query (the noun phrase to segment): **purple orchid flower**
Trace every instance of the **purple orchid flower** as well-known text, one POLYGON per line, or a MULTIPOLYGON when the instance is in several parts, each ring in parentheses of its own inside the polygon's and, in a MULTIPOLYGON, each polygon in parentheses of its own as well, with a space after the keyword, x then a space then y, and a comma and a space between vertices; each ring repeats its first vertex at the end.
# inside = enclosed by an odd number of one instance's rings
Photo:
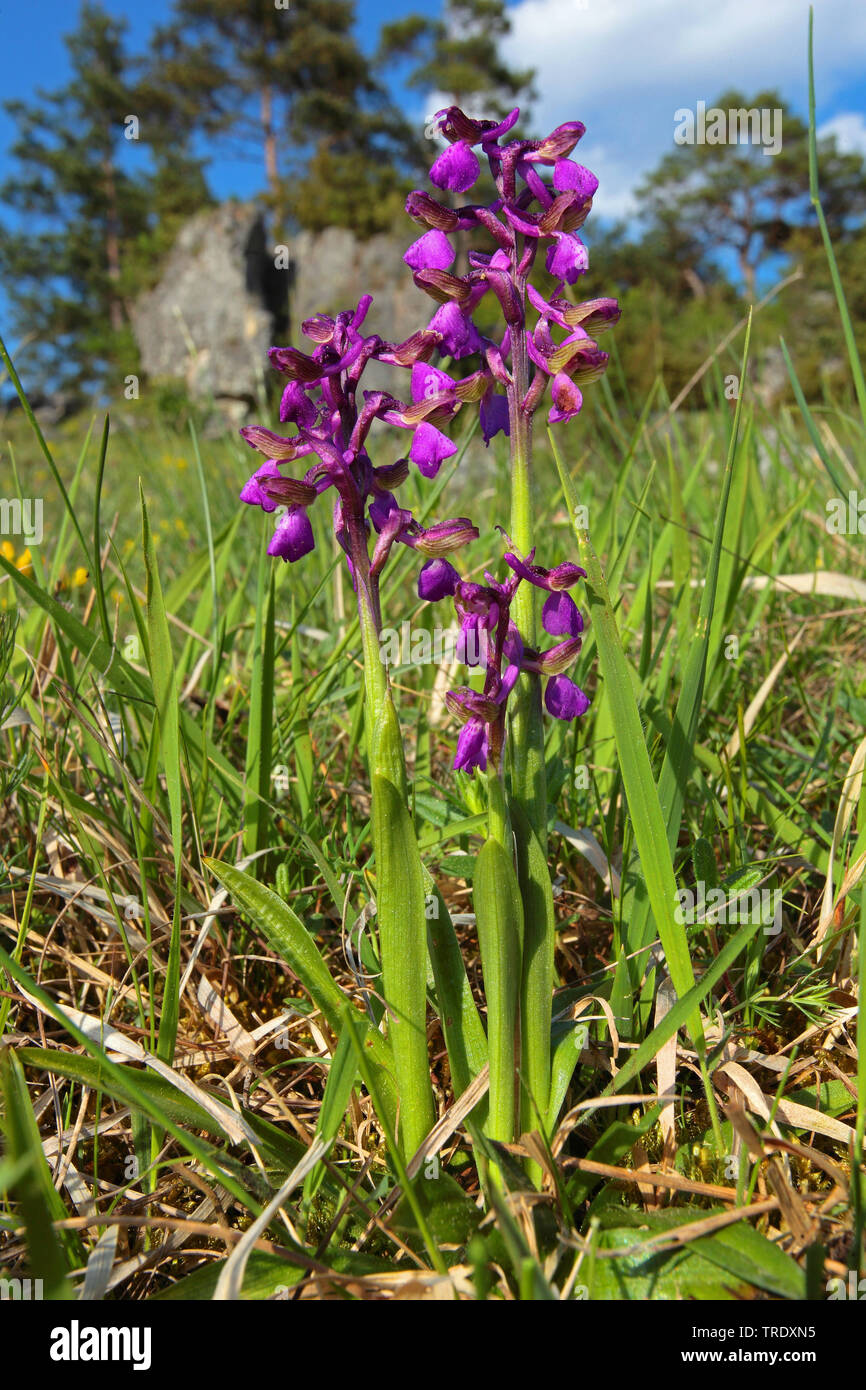
MULTIPOLYGON (((613 325, 620 315, 616 300, 602 298, 575 305, 562 296, 563 285, 574 285, 588 269, 588 253, 577 232, 589 213, 599 182, 590 170, 568 157, 586 129, 580 121, 566 122, 542 140, 505 140, 520 115, 516 108, 502 122, 474 120, 454 105, 437 113, 436 122, 448 145, 430 168, 431 183, 453 194, 468 193, 480 175, 479 146, 497 186, 494 202, 452 208, 419 189, 410 194, 405 205, 409 215, 428 229, 409 249, 404 258, 413 271, 415 283, 440 304, 427 328, 436 342, 435 351, 456 360, 476 354, 482 362, 474 384, 471 377, 442 388, 455 414, 466 402, 480 401, 482 431, 486 444, 498 432, 510 433, 539 407, 551 382, 550 423, 568 422, 581 412, 584 388, 604 372, 608 359, 590 335, 613 325), (456 253, 448 237, 470 229, 486 231, 495 243, 493 252, 470 251, 468 273, 454 273, 456 253), (471 318, 475 307, 491 290, 498 301, 506 327, 499 341, 480 331, 471 318), (528 282, 541 243, 547 243, 544 267, 557 283, 548 299, 528 282), (526 321, 530 306, 539 315, 534 327, 526 321), (527 360, 536 369, 531 380, 521 363, 527 360)), ((441 437, 433 433, 444 421, 429 416, 441 412, 442 400, 421 415, 413 380, 413 407, 397 423, 421 436, 409 454, 428 476, 434 476, 444 455, 441 437)))
POLYGON ((419 598, 433 602, 452 596, 461 625, 456 654, 466 665, 484 667, 484 683, 481 691, 461 686, 445 695, 448 707, 462 723, 453 767, 470 773, 487 768, 489 758, 498 770, 504 750, 507 700, 522 670, 546 676, 545 706, 553 717, 569 721, 585 713, 591 701, 564 672, 573 663, 581 649, 583 620, 575 602, 567 592, 586 572, 570 561, 548 570, 534 564, 534 552, 524 559, 508 550, 503 558, 512 574, 503 584, 485 572, 485 584, 461 580, 453 565, 439 557, 424 565, 418 579, 419 598), (539 651, 527 647, 509 613, 519 585, 525 581, 548 592, 542 613, 542 626, 550 636, 562 639, 547 650, 539 651))
MULTIPOLYGON (((432 367, 430 381, 424 361, 444 335, 437 329, 420 331, 402 344, 392 344, 361 330, 372 300, 366 295, 355 309, 332 317, 320 313, 303 322, 303 333, 316 345, 310 355, 292 347, 270 349, 270 361, 287 379, 280 406, 280 419, 295 431, 283 436, 256 424, 240 430, 243 437, 264 459, 240 492, 240 499, 271 514, 281 509, 267 553, 294 564, 316 546, 309 508, 324 491, 335 490, 334 526, 337 539, 346 554, 354 586, 379 624, 378 580, 394 543, 405 544, 432 561, 479 535, 468 518, 457 518, 423 527, 397 502, 394 492, 407 477, 411 461, 428 477, 435 476, 443 460, 456 453, 456 445, 436 427, 459 409, 457 381, 432 367), (415 431, 408 457, 375 468, 367 451, 368 434, 377 421, 404 423, 405 413, 415 410, 415 431), (363 371, 372 359, 412 368, 413 401, 408 406, 384 391, 358 391, 363 371), (287 476, 284 469, 302 458, 310 465, 301 476, 287 476)), ((443 260, 441 245, 421 237, 426 244, 417 261, 443 260)))

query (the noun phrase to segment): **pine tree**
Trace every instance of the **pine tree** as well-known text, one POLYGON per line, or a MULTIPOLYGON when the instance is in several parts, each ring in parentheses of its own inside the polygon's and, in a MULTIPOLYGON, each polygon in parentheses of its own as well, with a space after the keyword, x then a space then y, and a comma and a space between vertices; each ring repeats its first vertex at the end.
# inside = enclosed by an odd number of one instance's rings
POLYGON ((517 104, 522 106, 522 125, 526 124, 527 109, 533 98, 533 71, 511 69, 500 56, 500 44, 508 36, 511 27, 505 0, 446 0, 443 17, 434 21, 422 15, 411 15, 382 28, 378 61, 382 64, 409 58, 415 63, 407 84, 426 93, 439 94, 477 118, 502 117, 517 104))
POLYGON ((161 216, 176 217, 198 205, 206 194, 199 162, 191 160, 181 139, 169 142, 166 126, 153 130, 151 169, 135 150, 147 142, 147 122, 135 79, 135 65, 126 50, 126 27, 93 3, 83 5, 78 28, 66 40, 73 75, 67 85, 54 92, 37 91, 37 101, 6 103, 19 131, 11 152, 19 168, 0 190, 0 199, 19 216, 0 230, 0 267, 25 357, 35 362, 54 385, 88 385, 135 370, 136 351, 129 324, 129 301, 142 280, 144 255, 152 260, 161 216))
MULTIPOLYGON (((704 257, 726 253, 735 260, 745 296, 754 300, 759 269, 774 254, 791 252, 813 220, 809 199, 808 126, 786 107, 778 92, 761 92, 750 101, 737 91, 724 93, 710 110, 727 113, 780 112, 780 148, 770 155, 758 140, 712 143, 707 140, 684 144, 664 158, 638 191, 644 214, 655 231, 673 227, 703 247, 704 257)), ((833 238, 844 239, 861 221, 866 208, 866 165, 860 156, 840 154, 833 138, 821 144, 822 199, 833 238)))
POLYGON ((260 162, 277 232, 288 225, 315 226, 353 223, 352 188, 358 184, 357 221, 374 230, 377 214, 399 183, 398 169, 409 131, 374 78, 353 34, 354 6, 351 0, 292 0, 284 4, 269 0, 177 0, 172 23, 158 32, 155 41, 161 82, 186 93, 197 127, 214 133, 260 162))

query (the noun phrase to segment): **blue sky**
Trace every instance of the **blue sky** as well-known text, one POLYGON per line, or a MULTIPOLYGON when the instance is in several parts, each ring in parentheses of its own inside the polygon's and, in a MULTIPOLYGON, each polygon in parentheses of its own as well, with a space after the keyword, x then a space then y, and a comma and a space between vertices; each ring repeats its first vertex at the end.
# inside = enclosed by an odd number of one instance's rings
MULTIPOLYGON (((36 87, 51 91, 64 85, 70 74, 63 36, 76 28, 81 9, 80 1, 58 0, 0 0, 0 92, 4 101, 12 99, 32 100, 36 87)), ((129 50, 134 53, 145 50, 151 29, 169 19, 173 6, 170 0, 101 0, 102 8, 115 17, 127 20, 129 50)), ((366 52, 376 45, 381 24, 411 12, 438 13, 440 3, 421 0, 415 5, 397 0, 361 0, 356 5, 358 16, 355 29, 366 52)), ((215 160, 208 171, 212 186, 218 196, 254 195, 263 182, 259 169, 251 163, 224 158, 215 160)), ((15 123, 0 109, 0 183, 15 171, 8 157, 9 146, 15 137, 15 123)), ((414 94, 405 99, 413 107, 419 100, 414 94)))
MULTIPOLYGON (((710 104, 726 87, 740 87, 749 97, 762 88, 776 88, 803 115, 806 109, 806 68, 807 0, 730 0, 718 5, 687 4, 682 0, 515 0, 510 5, 514 30, 505 54, 515 65, 536 67, 539 97, 534 120, 540 130, 578 116, 588 127, 578 155, 602 180, 595 202, 595 218, 632 217, 639 212, 634 187, 673 145, 676 110, 704 101, 710 104)), ((819 127, 835 131, 844 147, 866 152, 866 6, 849 0, 815 0, 815 48, 819 127)), ((0 0, 0 91, 4 98, 31 98, 36 87, 53 89, 64 84, 69 72, 62 36, 76 26, 81 4, 63 0, 0 0)), ((365 49, 374 47, 381 22, 421 9, 438 13, 440 0, 357 0, 358 34, 365 49)), ((152 26, 168 18, 171 0, 104 0, 109 13, 128 19, 131 50, 143 49, 152 26)), ((259 166, 216 157, 208 173, 217 195, 253 195, 263 182, 259 166)), ((395 72, 393 93, 419 121, 436 108, 435 98, 406 92, 395 72)), ((0 112, 0 181, 14 171, 7 154, 15 126, 0 112)))
MULTIPOLYGON (((628 215, 636 211, 634 185, 672 148, 676 111, 705 100, 710 106, 725 89, 740 88, 749 98, 761 90, 776 88, 799 114, 806 116, 808 0, 727 0, 719 4, 685 3, 681 0, 520 0, 512 7, 513 29, 506 56, 537 67, 542 98, 537 120, 545 127, 576 115, 588 126, 578 155, 602 180, 593 211, 602 216, 628 215)), ((853 0, 815 0, 815 66, 819 128, 834 130, 843 144, 866 154, 866 6, 853 0)))

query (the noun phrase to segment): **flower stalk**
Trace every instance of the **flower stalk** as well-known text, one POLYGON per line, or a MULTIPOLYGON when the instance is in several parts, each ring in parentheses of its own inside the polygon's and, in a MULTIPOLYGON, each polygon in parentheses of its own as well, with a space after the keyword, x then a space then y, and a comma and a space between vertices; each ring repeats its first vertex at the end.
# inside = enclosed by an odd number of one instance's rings
MULTIPOLYGON (((476 121, 453 105, 437 115, 447 145, 430 170, 431 183, 449 195, 445 203, 418 189, 408 195, 406 212, 425 229, 403 255, 417 285, 438 304, 428 323, 399 344, 362 331, 371 297, 335 317, 317 313, 301 326, 315 348, 271 348, 270 362, 286 378, 279 418, 293 430, 284 436, 254 425, 241 432, 264 459, 240 496, 270 513, 283 506, 268 553, 294 564, 315 546, 308 510, 324 491, 334 491, 334 536, 344 552, 356 597, 361 638, 383 992, 400 1106, 399 1143, 403 1160, 409 1160, 435 1120, 426 1035, 427 937, 425 875, 408 806, 405 752, 381 650, 380 578, 394 544, 406 545, 422 555, 417 595, 428 602, 452 598, 460 624, 460 658, 482 681, 447 693, 446 704, 461 725, 453 767, 487 774, 489 827, 474 877, 475 911, 485 984, 490 1085, 487 1131, 491 1139, 511 1143, 521 1128, 544 1127, 548 1108, 555 927, 547 854, 547 798, 542 707, 555 718, 571 721, 585 713, 590 700, 566 673, 581 649, 582 618, 568 591, 586 573, 568 560, 551 570, 536 563, 532 461, 533 419, 550 386, 549 423, 569 422, 582 409, 582 386, 598 379, 608 360, 592 338, 618 320, 619 308, 610 298, 574 304, 561 293, 587 270, 586 249, 577 234, 592 204, 596 177, 568 157, 585 130, 579 121, 564 123, 543 140, 505 140, 520 115, 516 109, 502 121, 476 121), (463 516, 422 527, 395 496, 413 464, 428 479, 458 450, 446 431, 464 406, 478 407, 485 444, 501 432, 510 437, 511 511, 504 579, 485 571, 482 582, 465 581, 446 556, 480 534, 463 516), (377 422, 411 433, 405 456, 376 467, 367 452, 367 437, 377 422), (362 373, 371 360, 410 372, 406 401, 380 390, 358 392, 362 373), (477 146, 488 161, 497 192, 492 203, 454 206, 480 173, 477 146), (502 331, 482 332, 472 318, 476 308, 491 291, 502 313, 502 331), (486 235, 493 249, 467 251, 468 271, 456 274, 454 239, 486 235), (554 289, 544 298, 529 279, 542 243, 554 289), (302 458, 312 463, 302 477, 286 476, 284 467, 302 458), (445 371, 430 362, 435 355, 458 365, 445 371), (541 651, 541 632, 556 640, 541 651)), ((466 978, 458 979, 437 960, 448 996, 468 1022, 460 1038, 450 1014, 442 1026, 456 1047, 453 1069, 468 1083, 468 1058, 483 1055, 481 1028, 466 978)), ((446 911, 451 952, 459 952, 446 911)))

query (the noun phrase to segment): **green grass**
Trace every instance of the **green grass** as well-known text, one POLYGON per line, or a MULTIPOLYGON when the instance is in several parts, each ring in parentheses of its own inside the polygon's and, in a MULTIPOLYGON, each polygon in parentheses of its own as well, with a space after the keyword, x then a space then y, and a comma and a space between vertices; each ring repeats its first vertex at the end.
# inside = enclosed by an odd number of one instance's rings
MULTIPOLYGON (((106 1290, 107 1297, 204 1296, 243 1228, 263 1211, 318 1129, 330 1144, 322 1164, 287 1201, 297 1239, 276 1219, 246 1265, 250 1297, 291 1281, 314 1297, 324 1278, 375 1294, 378 1277, 442 1250, 447 1266, 505 1269, 487 1297, 643 1296, 639 1263, 617 1280, 617 1248, 645 1241, 726 1205, 700 1186, 743 1192, 730 1172, 729 1080, 719 1071, 718 1022, 760 1091, 773 1100, 780 1072, 759 1059, 798 1052, 781 1092, 780 1131, 802 1153, 787 1177, 814 1212, 829 1192, 822 1161, 851 1172, 845 1135, 861 1122, 849 1010, 857 990, 858 885, 838 904, 821 951, 813 940, 831 857, 836 891, 862 837, 855 812, 834 838, 839 802, 866 711, 856 599, 796 591, 785 576, 821 572, 866 579, 854 538, 830 535, 822 523, 830 485, 809 431, 817 426, 835 474, 851 479, 862 427, 845 405, 805 423, 793 409, 766 417, 744 398, 734 464, 723 470, 735 423, 722 394, 713 408, 662 419, 662 398, 641 418, 603 399, 558 444, 568 499, 563 501, 552 456, 541 456, 538 519, 545 564, 579 554, 570 512, 579 500, 597 561, 582 605, 592 620, 577 672, 594 704, 577 726, 548 726, 547 767, 558 821, 593 834, 621 889, 616 894, 567 840, 551 836, 557 877, 556 1115, 536 1238, 549 1256, 561 1227, 585 1253, 575 1276, 570 1256, 527 1275, 529 1255, 499 1193, 494 1225, 477 1234, 465 1123, 480 1155, 489 1143, 470 1117, 445 1139, 436 1180, 394 1170, 364 1084, 343 1045, 339 1083, 326 1093, 334 1038, 346 996, 378 1018, 376 937, 368 926, 347 956, 340 944, 375 888, 360 712, 363 696, 357 627, 334 621, 336 570, 323 515, 309 565, 264 567, 261 519, 233 504, 249 461, 235 440, 173 439, 162 424, 129 436, 92 430, 86 450, 62 435, 49 446, 70 502, 55 498, 31 575, 3 561, 4 688, 3 775, 2 945, 5 953, 4 1033, 25 1066, 5 1073, 2 1274, 49 1270, 53 1288, 75 1287, 109 1219, 151 1217, 127 1230, 137 1269, 106 1290), (677 1029, 686 1050, 699 1020, 708 1043, 704 1079, 680 1065, 669 1171, 685 1184, 661 1195, 625 1242, 641 1203, 635 1186, 583 1170, 584 1160, 628 1171, 642 1151, 658 1168, 664 1148, 654 1096, 658 1055, 677 1029), (675 923, 670 887, 743 882, 751 865, 783 898, 779 936, 720 922, 675 923), (284 903, 301 949, 326 962, 338 984, 330 1004, 263 916, 252 886, 226 899, 210 866, 248 858, 246 875, 284 903), (80 1035, 81 1014, 126 1036, 199 1089, 178 1092, 148 1064, 110 1062, 96 1032, 80 1035), (78 1119, 86 1125, 69 1154, 99 1208, 91 1225, 51 1228, 61 1211, 76 1215, 67 1185, 50 1183, 78 1119), (654 1029, 659 936, 686 998, 654 1029), (785 1120, 784 1099, 807 1085, 827 1124, 813 1134, 785 1120), (213 1253, 186 1255, 170 1224, 190 1216, 214 1225, 213 1253), (230 1237, 187 1175, 198 1172, 228 1193, 230 1237), (248 1134, 233 1144, 218 1119, 230 1091, 248 1134), (197 1002, 205 977, 231 1012, 234 1028, 197 1002), (57 1098, 28 1126, 21 1096, 37 1104, 54 1076, 57 1098), (787 659, 745 729, 743 713, 782 656, 787 659), (593 1107, 606 1091, 647 1099, 593 1107), (139 474, 148 523, 140 543, 139 474), (93 1137, 124 1106, 132 1115, 93 1137)), ((401 720, 409 735, 410 798, 427 866, 451 914, 467 913, 480 834, 478 788, 448 771, 456 733, 447 720, 426 730, 436 669, 421 666, 395 672, 401 720)), ((802 1296, 805 1263, 778 1211, 726 1228, 725 1260, 704 1235, 662 1265, 671 1288, 802 1296), (768 1240, 785 1263, 768 1275, 768 1240)), ((448 514, 474 510, 482 535, 464 557, 467 574, 498 563, 493 519, 505 514, 506 459, 484 459, 475 440, 444 489, 448 514)), ((856 1204, 840 1199, 818 1224, 828 1280, 856 1254, 856 1204)), ((386 584, 386 623, 422 622, 407 551, 386 584)), ((455 1101, 439 1025, 431 1011, 431 1060, 441 1114, 455 1101)), ((457 927, 478 1003, 484 1008, 472 922, 457 927)), ((387 1053, 365 1066, 374 1093, 387 1079, 387 1053)), ((526 1181, 494 1149, 505 1187, 526 1181)), ((756 1181, 780 1161, 767 1150, 756 1181)), ((36 446, 18 438, 16 464, 36 446)))
MULTIPOLYGON (((550 1097, 532 1093, 530 1133, 507 1149, 517 1099, 507 1083, 517 985, 507 951, 490 967, 492 1088, 485 1096, 486 1010, 473 906, 476 887, 482 935, 496 925, 503 869, 488 846, 481 785, 450 770, 456 736, 435 664, 391 669, 408 759, 408 813, 395 786, 388 814, 401 833, 390 878, 372 853, 370 770, 383 750, 367 748, 361 634, 322 503, 313 510, 317 549, 295 568, 266 560, 269 523, 236 501, 252 455, 233 433, 212 437, 141 413, 43 435, 25 403, 4 454, 4 495, 45 498, 44 542, 27 556, 17 538, 0 549, 0 1278, 42 1277, 47 1296, 146 1299, 273 1296, 379 1298, 420 1277, 462 1299, 816 1298, 863 1261, 866 1063, 857 1051, 856 1005, 866 975, 863 780, 866 567, 859 538, 827 529, 827 502, 862 486, 864 384, 838 275, 833 276, 853 387, 850 399, 807 402, 792 372, 792 403, 763 411, 749 386, 749 326, 732 338, 692 396, 672 409, 661 381, 638 403, 614 373, 552 447, 539 439, 534 521, 543 566, 580 558, 589 576, 577 596, 589 622, 576 674, 593 705, 576 725, 547 721, 545 750, 557 941, 550 1097), (388 931, 429 906, 426 1034, 438 1125, 425 1137, 400 1131, 400 1089, 428 1087, 398 1027, 385 1028, 375 898, 388 931), (744 905, 762 889, 773 907, 766 923, 744 905), (715 910, 677 911, 697 887, 715 910), (804 1208, 812 1224, 807 1242, 787 1221, 804 1208), (125 1253, 101 1259, 119 1225, 125 1253), (736 403, 724 391, 727 370, 742 382, 736 403), (411 869, 417 837, 426 872, 411 869), (542 1195, 527 1205, 529 1174, 542 1195)), ((401 495, 422 520, 469 514, 481 534, 459 557, 465 576, 502 569, 498 524, 508 516, 508 459, 470 434, 433 484, 412 472, 401 495)), ((440 615, 415 597, 416 554, 400 547, 382 588, 386 626, 432 630, 440 615)), ((400 965, 402 995, 421 1005, 422 938, 400 965)))

